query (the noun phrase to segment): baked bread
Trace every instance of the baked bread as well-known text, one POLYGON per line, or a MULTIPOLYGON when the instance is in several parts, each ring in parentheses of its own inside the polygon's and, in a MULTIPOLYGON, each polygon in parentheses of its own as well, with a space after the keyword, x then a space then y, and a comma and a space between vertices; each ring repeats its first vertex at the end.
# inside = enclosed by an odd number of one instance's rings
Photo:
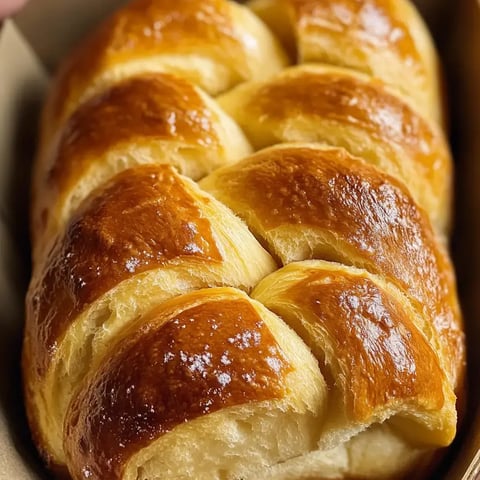
POLYGON ((116 480, 202 479, 394 479, 428 471, 439 449, 452 443, 457 427, 457 402, 463 398, 464 338, 453 268, 447 252, 451 199, 452 161, 442 128, 436 57, 427 31, 413 7, 405 0, 255 0, 247 7, 227 0, 134 0, 107 19, 66 59, 55 79, 42 116, 40 145, 34 168, 32 212, 33 273, 27 296, 23 359, 25 402, 34 440, 48 467, 61 478, 116 480))

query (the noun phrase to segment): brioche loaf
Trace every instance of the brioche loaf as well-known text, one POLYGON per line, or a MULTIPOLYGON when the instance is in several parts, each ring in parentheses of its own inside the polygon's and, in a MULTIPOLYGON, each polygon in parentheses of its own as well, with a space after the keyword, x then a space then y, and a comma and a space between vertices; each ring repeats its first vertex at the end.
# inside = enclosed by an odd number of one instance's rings
POLYGON ((25 401, 33 438, 47 466, 61 478, 116 480, 394 479, 428 471, 438 450, 451 444, 457 429, 457 401, 463 397, 464 337, 453 268, 447 252, 451 213, 452 162, 444 134, 436 56, 428 33, 415 9, 405 0, 253 0, 247 7, 227 0, 133 0, 102 23, 66 58, 55 78, 43 112, 38 152, 34 167, 31 217, 33 274, 27 295, 23 359, 25 401))

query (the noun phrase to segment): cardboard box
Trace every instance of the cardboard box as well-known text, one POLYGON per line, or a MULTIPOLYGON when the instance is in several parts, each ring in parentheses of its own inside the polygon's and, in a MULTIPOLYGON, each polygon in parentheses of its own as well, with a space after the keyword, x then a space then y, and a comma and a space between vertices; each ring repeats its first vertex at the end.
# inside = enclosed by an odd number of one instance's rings
MULTIPOLYGON (((25 420, 21 390, 19 358, 23 319, 23 299, 29 276, 28 205, 30 168, 35 146, 37 119, 42 99, 48 84, 48 74, 67 51, 88 29, 124 0, 34 0, 24 12, 12 21, 5 22, 0 32, 0 479, 27 480, 50 478, 42 467, 33 447, 25 420)), ((435 478, 454 480, 473 480, 480 477, 480 349, 477 345, 480 335, 480 55, 480 3, 476 0, 419 0, 417 3, 434 32, 445 68, 448 87, 452 143, 456 164, 456 227, 452 245, 457 270, 460 293, 465 319, 469 352, 469 393, 464 425, 435 478)))

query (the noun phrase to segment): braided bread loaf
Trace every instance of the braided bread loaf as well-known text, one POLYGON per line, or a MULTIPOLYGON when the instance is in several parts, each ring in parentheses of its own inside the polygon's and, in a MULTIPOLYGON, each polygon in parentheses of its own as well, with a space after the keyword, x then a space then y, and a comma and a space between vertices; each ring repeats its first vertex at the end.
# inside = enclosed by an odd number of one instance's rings
POLYGON ((23 364, 27 411, 35 442, 49 467, 65 478, 114 480, 193 479, 386 479, 422 471, 439 448, 451 444, 457 427, 456 399, 463 396, 464 341, 453 270, 445 248, 450 221, 452 165, 443 133, 435 52, 418 14, 406 0, 254 0, 248 8, 226 0, 135 0, 111 16, 70 55, 57 75, 43 113, 40 143, 34 171, 32 213, 33 275, 27 296, 23 364))

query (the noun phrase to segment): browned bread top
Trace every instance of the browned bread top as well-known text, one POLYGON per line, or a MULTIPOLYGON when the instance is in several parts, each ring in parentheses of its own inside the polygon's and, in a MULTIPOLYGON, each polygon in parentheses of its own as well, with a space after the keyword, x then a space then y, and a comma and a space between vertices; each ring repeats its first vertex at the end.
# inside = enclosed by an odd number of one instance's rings
POLYGON ((189 79, 211 93, 219 93, 246 79, 262 77, 283 67, 286 61, 274 39, 258 20, 245 9, 240 9, 236 4, 222 0, 206 0, 198 3, 187 0, 135 0, 113 14, 90 35, 71 55, 61 68, 53 87, 51 96, 47 104, 43 121, 43 140, 48 139, 79 104, 83 100, 104 83, 109 83, 136 72, 155 71, 170 71, 183 74, 189 79))
POLYGON ((426 467, 439 448, 449 445, 456 434, 456 395, 463 399, 464 337, 452 266, 446 250, 450 221, 452 161, 443 130, 436 55, 430 38, 416 10, 405 0, 252 0, 247 7, 227 0, 134 0, 105 20, 61 65, 43 113, 40 147, 34 169, 32 216, 33 274, 27 297, 23 365, 27 411, 38 448, 50 467, 68 470, 73 479, 151 480, 184 479, 209 480, 378 479, 403 478, 426 467))
POLYGON ((315 146, 280 145, 260 152, 234 165, 217 170, 201 182, 202 186, 240 215, 255 233, 284 264, 310 258, 324 258, 363 268, 382 276, 400 287, 420 311, 424 311, 441 336, 444 345, 446 365, 451 379, 456 382, 463 368, 464 358, 462 323, 455 291, 454 274, 450 261, 434 233, 424 213, 416 204, 402 185, 379 170, 352 156, 343 150, 315 146))
POLYGON ((151 311, 142 321, 115 345, 116 355, 102 365, 95 378, 71 406, 66 426, 68 440, 66 447, 72 463, 100 478, 121 478, 122 471, 131 455, 178 425, 219 410, 241 404, 281 398, 285 395, 284 377, 292 368, 261 316, 245 298, 216 298, 215 293, 203 290, 190 295, 187 302, 172 301, 151 311), (114 397, 105 397, 105 391, 117 391, 114 397))

